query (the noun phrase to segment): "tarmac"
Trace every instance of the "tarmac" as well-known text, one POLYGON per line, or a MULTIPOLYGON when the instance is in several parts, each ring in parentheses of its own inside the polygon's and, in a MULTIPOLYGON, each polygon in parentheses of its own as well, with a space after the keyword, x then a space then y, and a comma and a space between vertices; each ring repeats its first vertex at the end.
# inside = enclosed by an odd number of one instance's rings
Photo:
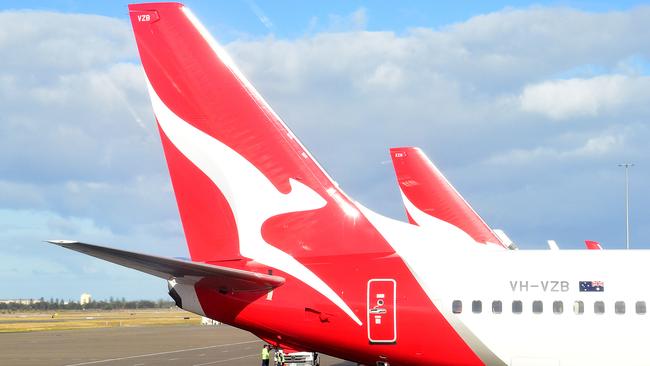
MULTIPOLYGON (((93 329, 0 334, 0 365, 58 365, 62 366, 109 365, 146 366, 153 365, 185 365, 196 366, 219 365, 240 366, 261 365, 260 356, 263 342, 248 332, 224 325, 210 326, 177 326, 97 328, 93 329)), ((321 366, 355 366, 356 363, 348 362, 321 354, 321 366)))

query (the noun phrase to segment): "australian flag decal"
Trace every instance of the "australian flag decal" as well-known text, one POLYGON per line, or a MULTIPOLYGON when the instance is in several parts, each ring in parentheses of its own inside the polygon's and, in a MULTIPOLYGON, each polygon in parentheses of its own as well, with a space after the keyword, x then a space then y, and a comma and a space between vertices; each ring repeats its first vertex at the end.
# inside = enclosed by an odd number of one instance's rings
POLYGON ((580 280, 579 285, 580 292, 604 292, 604 282, 602 281, 581 281, 580 280))

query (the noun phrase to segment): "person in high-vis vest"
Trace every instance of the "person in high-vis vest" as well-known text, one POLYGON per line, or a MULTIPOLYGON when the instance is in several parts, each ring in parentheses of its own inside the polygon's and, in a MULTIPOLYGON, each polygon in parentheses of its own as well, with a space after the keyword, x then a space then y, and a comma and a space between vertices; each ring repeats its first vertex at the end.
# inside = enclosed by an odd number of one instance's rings
POLYGON ((269 366, 270 358, 269 350, 269 346, 265 344, 263 347, 262 352, 262 366, 269 366))

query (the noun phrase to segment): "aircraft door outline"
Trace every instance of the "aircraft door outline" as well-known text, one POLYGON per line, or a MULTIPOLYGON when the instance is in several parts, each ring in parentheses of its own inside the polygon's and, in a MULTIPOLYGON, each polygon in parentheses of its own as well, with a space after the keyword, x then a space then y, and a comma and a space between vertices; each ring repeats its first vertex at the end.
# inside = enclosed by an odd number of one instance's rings
POLYGON ((367 321, 368 339, 371 344, 378 343, 395 343, 397 339, 396 310, 396 281, 393 279, 370 279, 367 285, 367 321))

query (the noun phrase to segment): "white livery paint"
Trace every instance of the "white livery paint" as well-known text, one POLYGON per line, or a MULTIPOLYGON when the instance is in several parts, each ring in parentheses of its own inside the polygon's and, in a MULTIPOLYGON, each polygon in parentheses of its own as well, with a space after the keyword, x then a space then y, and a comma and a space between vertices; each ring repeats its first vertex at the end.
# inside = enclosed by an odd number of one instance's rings
POLYGON ((282 193, 252 164, 231 148, 196 128, 179 117, 164 104, 147 80, 154 111, 161 129, 179 151, 209 178, 221 191, 229 204, 234 216, 237 227, 241 255, 273 268, 276 268, 304 282, 333 302, 355 321, 358 325, 362 325, 361 321, 340 296, 311 271, 293 257, 268 243, 262 238, 261 229, 264 222, 272 217, 287 213, 318 209, 325 206, 327 201, 307 186, 290 178, 291 191, 287 194, 282 193))
POLYGON ((423 230, 432 232, 432 234, 435 234, 436 242, 445 243, 452 243, 456 245, 467 245, 476 246, 478 243, 469 235, 464 231, 457 227, 445 221, 441 220, 422 211, 406 197, 406 195, 400 190, 403 202, 407 211, 411 217, 423 230))
POLYGON ((463 338, 486 364, 529 365, 649 365, 650 360, 645 351, 650 334, 650 314, 636 314, 636 301, 644 301, 650 306, 650 265, 650 251, 528 250, 509 251, 495 250, 482 250, 481 246, 470 247, 453 241, 441 226, 438 233, 384 217, 362 207, 362 212, 382 234, 405 262, 427 294, 463 338), (604 281, 605 290, 601 292, 580 292, 579 281, 604 281), (463 312, 455 315, 451 308, 454 300, 462 300, 463 312), (512 312, 512 301, 522 301, 523 310, 520 315, 512 312), (492 301, 501 301, 503 309, 500 314, 492 313, 492 301), (614 313, 616 301, 625 302, 625 314, 614 313), (576 301, 583 301, 584 314, 575 314, 573 307, 576 301), (605 306, 604 314, 595 314, 595 301, 602 301, 605 306), (543 311, 537 314, 532 311, 533 301, 542 301, 543 311), (552 304, 560 300, 564 306, 561 314, 554 313, 552 304), (472 301, 481 301, 482 309, 480 313, 472 313, 472 301), (442 245, 432 245, 431 241, 440 241, 442 245), (568 282, 567 290, 562 282, 568 282))

